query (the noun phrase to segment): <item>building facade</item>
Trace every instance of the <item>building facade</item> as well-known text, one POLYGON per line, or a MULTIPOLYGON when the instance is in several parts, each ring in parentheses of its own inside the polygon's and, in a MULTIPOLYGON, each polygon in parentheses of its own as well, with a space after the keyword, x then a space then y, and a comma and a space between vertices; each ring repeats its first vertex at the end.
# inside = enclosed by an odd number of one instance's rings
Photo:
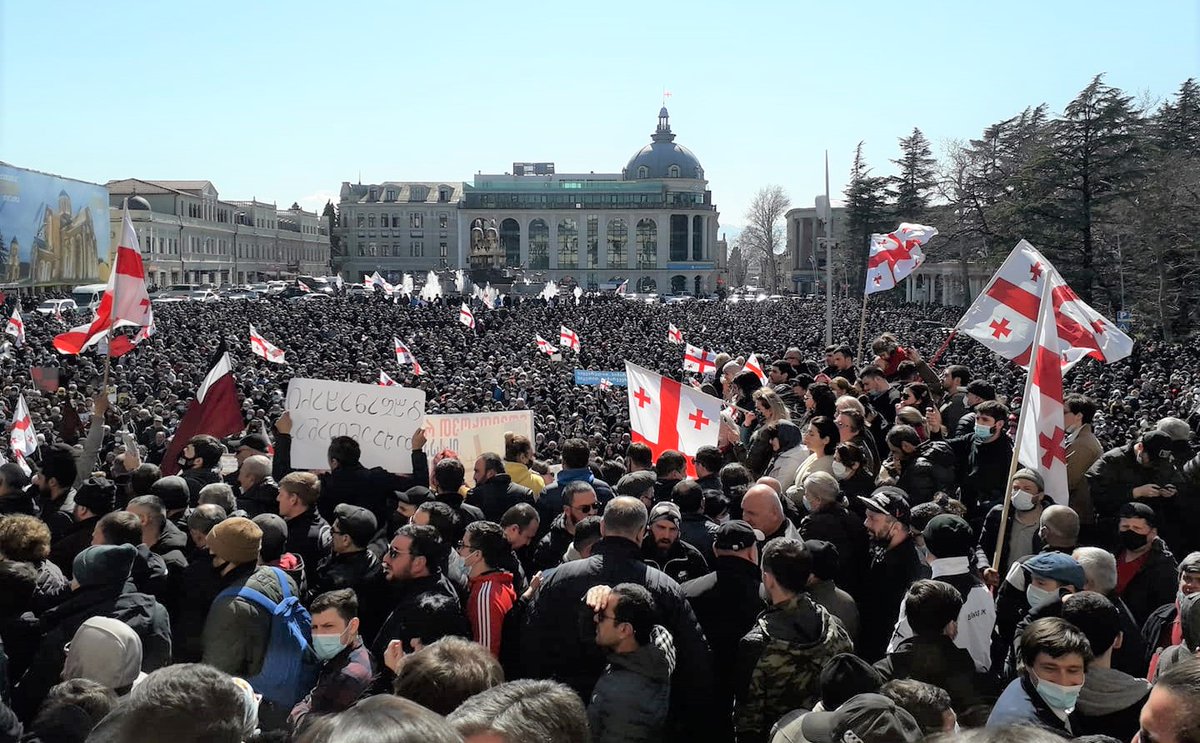
POLYGON ((652 141, 638 151, 620 173, 557 174, 552 163, 515 163, 511 174, 478 174, 470 184, 413 184, 390 182, 373 185, 343 184, 339 212, 339 234, 347 253, 339 257, 341 274, 348 280, 361 281, 362 275, 391 268, 413 273, 448 268, 503 270, 530 279, 535 286, 547 280, 593 288, 611 287, 628 280, 629 291, 669 293, 708 293, 715 290, 726 265, 726 254, 718 245, 719 215, 699 161, 689 150, 675 143, 666 108, 661 109, 652 141), (425 186, 427 198, 418 208, 439 221, 437 238, 415 235, 415 222, 404 223, 415 197, 405 198, 405 189, 414 185, 425 186), (386 254, 382 227, 372 236, 371 220, 380 225, 386 211, 393 226, 386 254), (439 249, 418 254, 417 240, 422 248, 435 241, 439 249), (386 199, 391 188, 395 201, 386 199))
POLYGON ((149 282, 160 287, 175 284, 240 284, 301 275, 324 275, 329 272, 330 252, 328 232, 318 214, 301 209, 297 203, 285 210, 264 202, 222 200, 210 181, 154 181, 127 179, 108 182, 113 245, 121 236, 122 206, 128 198, 131 219, 137 232, 149 282))
MULTIPOLYGON (((801 295, 824 295, 828 252, 825 244, 826 224, 815 207, 790 209, 785 216, 786 223, 787 265, 792 290, 801 295)), ((846 236, 845 208, 833 207, 830 211, 835 294, 843 295, 856 284, 856 279, 846 277, 845 270, 846 261, 841 252, 848 246, 846 236)), ((783 273, 780 278, 788 277, 788 273, 783 273)))
POLYGON ((401 182, 390 181, 378 184, 341 184, 335 233, 340 237, 338 254, 334 258, 335 270, 348 281, 355 282, 377 270, 390 280, 398 280, 401 273, 424 273, 430 269, 460 268, 460 206, 463 190, 462 182, 401 182))

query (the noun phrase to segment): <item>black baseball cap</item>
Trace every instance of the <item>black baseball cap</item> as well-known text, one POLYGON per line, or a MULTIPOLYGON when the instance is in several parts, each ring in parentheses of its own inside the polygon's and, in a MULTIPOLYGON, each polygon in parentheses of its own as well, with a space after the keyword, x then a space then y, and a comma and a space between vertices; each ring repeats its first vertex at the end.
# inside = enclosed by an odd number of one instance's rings
POLYGON ((428 487, 422 486, 414 486, 404 491, 400 491, 396 493, 398 500, 403 503, 413 506, 419 506, 424 503, 433 500, 434 496, 428 487))
POLYGON ((910 508, 905 491, 895 486, 883 486, 878 488, 869 496, 859 496, 859 500, 870 510, 894 517, 903 524, 907 525, 910 518, 910 508))
POLYGON ((926 547, 932 555, 938 558, 965 557, 972 555, 975 549, 974 533, 969 524, 959 516, 951 514, 940 514, 931 519, 923 531, 926 547))
POLYGON ((236 451, 244 447, 264 454, 268 454, 270 450, 270 444, 266 436, 259 434, 249 434, 238 441, 234 443, 233 449, 236 451))
POLYGON ((752 527, 748 522, 741 520, 731 520, 718 527, 714 540, 714 548, 732 551, 738 551, 746 549, 764 540, 765 536, 762 532, 752 527))
POLYGON ((888 697, 875 693, 864 693, 853 697, 834 711, 811 712, 802 720, 801 731, 805 738, 812 743, 919 743, 924 737, 922 730, 910 713, 899 707, 888 697))
POLYGON ((375 535, 377 528, 377 521, 373 513, 367 509, 346 503, 342 503, 335 507, 335 520, 341 531, 350 537, 357 546, 366 546, 375 535))

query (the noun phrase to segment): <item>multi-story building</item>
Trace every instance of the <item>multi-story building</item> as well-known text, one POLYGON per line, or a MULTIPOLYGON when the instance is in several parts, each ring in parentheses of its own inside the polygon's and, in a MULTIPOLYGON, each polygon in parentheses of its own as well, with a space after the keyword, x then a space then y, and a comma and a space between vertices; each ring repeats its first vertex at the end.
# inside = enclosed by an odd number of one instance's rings
POLYGON ((515 163, 511 173, 476 175, 470 184, 449 183, 342 185, 338 229, 346 254, 339 257, 341 275, 355 282, 378 268, 418 272, 438 268, 508 269, 540 282, 547 280, 596 288, 629 280, 629 291, 672 293, 713 292, 728 257, 718 245, 718 213, 698 158, 676 142, 664 107, 650 143, 639 150, 619 173, 558 174, 552 163, 515 163), (404 216, 414 201, 425 214, 424 233, 404 216), (428 220, 431 216, 452 227, 431 239, 428 220), (423 186, 426 199, 405 196, 406 187, 423 186), (387 213, 390 233, 384 238, 382 214, 387 213), (432 240, 440 246, 432 253, 428 248, 432 240))
POLYGON ((160 286, 182 283, 238 284, 301 275, 325 275, 329 269, 329 235, 318 214, 302 210, 297 203, 284 211, 264 202, 220 200, 216 187, 210 181, 154 181, 127 179, 108 182, 113 245, 120 237, 123 204, 128 199, 131 218, 139 239, 149 282, 160 286))
MULTIPOLYGON (((781 281, 790 279, 792 290, 799 294, 823 294, 825 289, 827 252, 825 243, 826 225, 815 207, 790 209, 786 215, 787 272, 780 274, 781 281)), ((830 217, 834 259, 834 294, 843 294, 854 281, 848 281, 844 269, 845 258, 838 253, 846 242, 845 207, 832 207, 830 217)))

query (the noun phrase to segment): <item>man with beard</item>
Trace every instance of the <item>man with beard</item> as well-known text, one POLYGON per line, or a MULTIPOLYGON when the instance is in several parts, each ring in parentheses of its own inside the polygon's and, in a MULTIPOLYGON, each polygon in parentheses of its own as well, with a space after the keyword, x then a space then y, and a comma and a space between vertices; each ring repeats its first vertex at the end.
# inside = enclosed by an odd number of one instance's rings
POLYGON ((75 522, 74 484, 77 477, 77 467, 72 449, 64 444, 56 444, 43 451, 41 469, 33 475, 32 481, 37 490, 37 504, 41 520, 46 523, 50 530, 52 543, 57 541, 67 533, 75 522))
POLYGON ((643 539, 641 547, 641 556, 646 563, 656 567, 681 584, 687 581, 707 574, 709 570, 708 565, 702 553, 695 547, 680 539, 680 524, 682 517, 679 507, 670 501, 664 501, 655 505, 650 512, 647 539, 643 539))
POLYGON ((195 436, 187 442, 179 459, 180 475, 188 484, 190 495, 189 505, 194 506, 198 503, 199 492, 205 485, 222 481, 216 470, 225 449, 215 437, 206 434, 195 436))
POLYGON ((862 621, 858 654, 870 662, 879 661, 884 655, 887 643, 898 618, 902 600, 910 585, 921 577, 920 559, 908 528, 910 509, 904 492, 895 486, 879 487, 871 496, 859 498, 868 511, 864 523, 872 541, 870 559, 864 584, 874 590, 863 592, 860 609, 862 621))
POLYGON ((533 562, 534 571, 555 567, 563 561, 563 556, 572 542, 576 525, 583 519, 597 512, 599 507, 597 496, 591 485, 581 480, 574 480, 563 489, 563 504, 562 513, 555 518, 549 530, 539 543, 533 562))

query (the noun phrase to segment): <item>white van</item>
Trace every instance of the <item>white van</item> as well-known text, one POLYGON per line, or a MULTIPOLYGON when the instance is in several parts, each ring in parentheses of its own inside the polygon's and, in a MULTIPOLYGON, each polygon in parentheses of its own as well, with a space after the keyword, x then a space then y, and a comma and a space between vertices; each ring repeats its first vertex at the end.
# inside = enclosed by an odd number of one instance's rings
POLYGON ((102 296, 108 284, 91 284, 76 287, 72 290, 71 295, 78 307, 94 310, 98 307, 102 296))

